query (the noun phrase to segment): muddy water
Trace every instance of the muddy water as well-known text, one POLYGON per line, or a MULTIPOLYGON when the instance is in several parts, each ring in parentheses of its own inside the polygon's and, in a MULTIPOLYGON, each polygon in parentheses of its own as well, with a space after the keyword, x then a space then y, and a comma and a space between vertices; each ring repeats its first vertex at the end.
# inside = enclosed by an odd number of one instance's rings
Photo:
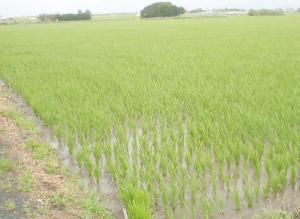
MULTIPOLYGON (((101 169, 101 177, 100 182, 97 183, 95 179, 89 177, 88 171, 83 164, 80 168, 74 157, 70 154, 69 149, 64 141, 59 141, 55 134, 40 118, 36 116, 31 108, 22 97, 11 90, 0 78, 0 86, 6 89, 16 103, 18 107, 27 117, 38 125, 42 135, 46 142, 52 145, 62 160, 63 164, 80 177, 85 188, 93 188, 98 190, 104 206, 109 210, 116 212, 116 218, 124 218, 123 213, 124 204, 118 197, 118 191, 116 183, 111 176, 111 175, 106 172, 104 168, 101 169)), ((258 199, 254 198, 253 207, 247 207, 247 202, 246 198, 242 198, 241 211, 236 211, 228 189, 224 183, 218 182, 217 193, 217 197, 226 197, 224 208, 224 215, 220 215, 217 208, 215 218, 223 218, 227 219, 236 218, 251 218, 257 215, 264 214, 268 211, 274 211, 280 209, 290 210, 299 205, 300 196, 300 192, 297 185, 294 187, 289 186, 285 191, 280 191, 278 194, 271 196, 271 193, 267 199, 262 198, 262 191, 260 191, 260 196, 258 199)), ((132 161, 133 146, 132 145, 133 139, 136 138, 138 154, 141 147, 138 140, 139 135, 141 135, 142 131, 137 121, 137 136, 133 135, 127 122, 126 127, 127 136, 129 136, 128 149, 129 161, 130 165, 134 165, 132 161)), ((155 213, 158 218, 167 218, 161 200, 155 208, 155 213)), ((207 197, 214 197, 213 186, 208 184, 204 192, 207 197)), ((176 218, 180 218, 180 212, 181 210, 187 219, 189 214, 189 209, 180 209, 180 205, 176 214, 176 218)), ((242 192, 243 178, 237 178, 237 187, 240 191, 240 194, 244 194, 242 192)), ((250 164, 249 163, 248 168, 249 179, 255 179, 255 174, 250 164)), ((187 127, 184 123, 184 155, 187 148, 186 138, 187 134, 187 127)), ((113 128, 112 129, 112 145, 111 143, 112 151, 114 151, 114 144, 116 141, 117 137, 113 128)), ((81 146, 77 136, 74 148, 74 155, 81 146)), ((106 158, 104 154, 101 155, 101 166, 105 168, 106 158)), ((196 206, 197 211, 196 218, 200 218, 201 207, 199 203, 196 206)), ((158 131, 160 132, 164 128, 164 124, 160 124, 158 119, 158 131)), ((228 174, 232 174, 232 168, 224 167, 224 168, 228 174)), ((190 197, 188 186, 186 189, 186 197, 190 197)), ((237 171, 242 174, 242 168, 240 164, 237 171)), ((182 166, 187 167, 185 160, 184 158, 182 161, 182 166)), ((160 137, 158 134, 158 144, 160 147, 160 137)), ((111 159, 115 162, 114 154, 112 152, 113 158, 111 159)), ((91 156, 91 160, 95 161, 93 156, 91 156)), ((138 165, 141 165, 140 161, 138 159, 138 165)), ((262 176, 265 175, 262 169, 262 176)), ((210 157, 214 157, 213 152, 210 157)))
MULTIPOLYGON (((47 143, 51 145, 61 159, 64 166, 66 166, 70 171, 79 176, 83 185, 85 189, 96 189, 99 193, 103 206, 108 210, 115 212, 115 217, 118 219, 124 218, 123 210, 125 207, 124 203, 119 199, 117 186, 111 175, 105 171, 103 167, 101 170, 101 177, 100 182, 97 183, 97 181, 89 176, 87 169, 82 164, 81 168, 75 158, 71 155, 68 147, 64 141, 60 141, 50 127, 45 124, 33 111, 31 107, 27 104, 24 98, 16 93, 8 86, 4 82, 0 74, 0 86, 4 88, 9 94, 12 99, 16 104, 19 110, 21 110, 27 117, 30 120, 37 124, 42 137, 47 143)), ((74 152, 81 146, 79 141, 77 141, 74 147, 74 152)), ((105 166, 106 157, 102 154, 102 166, 105 166)))

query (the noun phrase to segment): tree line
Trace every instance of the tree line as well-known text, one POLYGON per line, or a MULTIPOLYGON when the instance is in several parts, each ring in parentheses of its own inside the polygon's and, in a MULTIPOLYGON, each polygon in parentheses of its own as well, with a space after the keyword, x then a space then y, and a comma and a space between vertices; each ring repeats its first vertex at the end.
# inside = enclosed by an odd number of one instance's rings
POLYGON ((84 13, 80 10, 79 9, 77 14, 67 13, 69 14, 43 14, 39 15, 38 19, 39 19, 42 21, 69 21, 86 20, 91 20, 92 16, 92 13, 88 10, 87 9, 84 13))
POLYGON ((283 11, 277 10, 272 10, 266 9, 256 10, 250 9, 248 13, 249 16, 280 16, 284 15, 283 11))

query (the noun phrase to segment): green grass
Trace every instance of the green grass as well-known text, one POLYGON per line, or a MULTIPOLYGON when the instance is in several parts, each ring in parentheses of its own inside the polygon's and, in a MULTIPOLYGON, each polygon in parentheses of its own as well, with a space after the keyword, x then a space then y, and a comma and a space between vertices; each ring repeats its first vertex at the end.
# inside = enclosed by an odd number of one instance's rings
POLYGON ((59 168, 61 167, 58 167, 50 163, 48 164, 47 165, 44 170, 48 173, 50 173, 57 174, 62 172, 63 171, 59 168))
POLYGON ((8 170, 12 170, 16 168, 15 161, 10 157, 6 157, 8 158, 0 158, 0 174, 2 174, 6 172, 8 170))
POLYGON ((109 218, 107 219, 113 218, 112 213, 106 210, 101 204, 98 192, 92 190, 88 190, 84 192, 84 196, 82 197, 74 196, 73 198, 75 203, 79 206, 84 209, 84 210, 87 215, 91 214, 91 215, 95 214, 100 216, 103 218, 109 218))
POLYGON ((15 209, 16 208, 16 204, 15 203, 12 199, 7 199, 9 200, 5 203, 4 208, 9 211, 11 211, 15 209))
POLYGON ((10 183, 6 183, 6 184, 2 181, 0 181, 0 187, 3 189, 7 190, 11 190, 12 189, 12 185, 10 183))
MULTIPOLYGON (((25 147, 29 149, 33 150, 34 153, 33 153, 32 157, 35 159, 42 159, 44 160, 48 158, 53 152, 51 146, 40 142, 34 139, 30 139, 26 141, 25 147)), ((50 168, 49 166, 48 168, 50 168)))
POLYGON ((0 114, 3 116, 12 118, 16 124, 24 128, 29 131, 36 132, 37 132, 36 127, 36 126, 33 122, 28 120, 21 111, 9 110, 2 110, 1 112, 0 110, 0 114))
MULTIPOLYGON (((53 129, 60 140, 67 143, 71 152, 80 164, 86 167, 90 175, 100 180, 103 152, 107 160, 105 168, 117 180, 119 189, 131 185, 140 188, 150 196, 150 205, 161 202, 170 214, 179 217, 174 209, 186 201, 188 209, 192 209, 193 200, 204 203, 204 214, 208 217, 213 216, 223 196, 210 198, 208 192, 212 184, 215 193, 219 195, 218 190, 225 182, 227 189, 238 188, 245 193, 239 194, 236 189, 230 194, 238 210, 245 195, 249 206, 254 205, 252 196, 268 198, 270 194, 286 189, 299 179, 299 168, 295 168, 299 155, 300 94, 299 89, 300 79, 299 74, 300 24, 299 15, 276 17, 229 16, 225 18, 207 19, 189 19, 147 20, 129 19, 111 22, 79 22, 16 26, 1 26, 1 34, 6 40, 0 42, 0 70, 5 81, 31 105, 35 113, 39 116, 53 129), (186 178, 197 181, 196 188, 193 182, 183 181, 184 173, 186 178), (186 200, 189 192, 193 193, 190 200, 186 200), (293 166, 291 180, 289 168, 293 166), (209 203, 214 203, 215 207, 210 209, 209 203), (243 172, 239 171, 242 164, 243 172)), ((5 111, 1 114, 13 117, 13 113, 5 111)), ((37 153, 44 157, 48 155, 46 151, 37 153)), ((134 200, 140 196, 137 188, 136 195, 134 200)), ((126 202, 127 195, 121 197, 126 202)))
POLYGON ((35 180, 31 171, 26 171, 22 173, 22 175, 17 178, 17 184, 18 182, 17 189, 18 191, 29 192, 31 192, 33 188, 33 184, 35 180))
POLYGON ((65 204, 67 203, 67 199, 66 199, 61 191, 55 191, 57 192, 53 192, 50 198, 50 200, 52 203, 57 205, 58 204, 66 205, 65 204))

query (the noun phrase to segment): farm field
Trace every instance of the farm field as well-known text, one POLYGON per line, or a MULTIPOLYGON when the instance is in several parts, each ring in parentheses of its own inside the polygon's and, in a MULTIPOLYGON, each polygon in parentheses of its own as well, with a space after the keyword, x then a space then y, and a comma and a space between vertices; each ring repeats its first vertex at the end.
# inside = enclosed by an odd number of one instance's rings
POLYGON ((109 22, 79 22, 0 27, 0 73, 6 83, 16 92, 21 94, 34 111, 55 133, 59 140, 68 146, 70 152, 93 179, 99 183, 106 171, 114 178, 122 200, 125 204, 130 218, 231 218, 243 215, 244 211, 253 212, 260 203, 286 193, 300 197, 299 187, 300 167, 300 69, 300 16, 264 17, 233 16, 226 18, 171 20, 129 20, 109 22))

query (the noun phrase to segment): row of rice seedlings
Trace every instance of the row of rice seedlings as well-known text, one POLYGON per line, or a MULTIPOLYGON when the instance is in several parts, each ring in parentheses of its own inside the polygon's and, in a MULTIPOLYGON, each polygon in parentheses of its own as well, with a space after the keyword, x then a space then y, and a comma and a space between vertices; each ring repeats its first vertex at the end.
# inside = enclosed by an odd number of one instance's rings
MULTIPOLYGON (((206 156, 204 156, 205 161, 207 160, 208 162, 202 162, 202 164, 206 164, 207 165, 202 165, 201 169, 203 174, 207 174, 206 173, 207 170, 212 173, 211 181, 213 185, 213 189, 215 194, 216 192, 216 178, 217 174, 215 171, 211 171, 212 169, 212 161, 209 154, 206 153, 206 156)), ((151 153, 150 153, 148 145, 148 141, 147 137, 144 136, 140 139, 142 143, 143 152, 145 152, 140 155, 144 156, 146 151, 147 156, 143 157, 145 158, 145 162, 143 163, 152 163, 151 153), (149 160, 146 158, 150 158, 149 160)), ((166 154, 160 153, 160 158, 156 160, 155 156, 153 157, 154 159, 154 164, 159 162, 161 165, 161 169, 164 169, 164 176, 166 176, 167 163, 166 165, 166 159, 163 159, 165 155, 166 154)), ((121 166, 122 172, 127 172, 129 169, 128 163, 121 158, 118 162, 121 166)), ((253 202, 253 193, 249 193, 249 187, 245 191, 245 195, 247 198, 249 207, 250 205, 252 206, 251 202, 253 202)), ((167 157, 172 161, 171 164, 175 160, 178 154, 174 155, 171 150, 167 150, 171 148, 170 147, 164 151, 167 153, 167 157)), ((179 187, 181 192, 177 194, 181 203, 182 205, 184 201, 184 190, 184 186, 180 185, 182 186, 177 186, 179 187)), ((96 146, 94 147, 94 151, 93 153, 96 159, 99 159, 99 154, 101 154, 100 149, 100 148, 96 146)), ((276 187, 277 182, 275 177, 271 184, 271 188, 275 194, 278 190, 276 187)), ((203 160, 202 152, 203 153, 201 149, 196 149, 197 153, 193 155, 197 156, 203 160)), ((172 167, 170 174, 171 179, 175 179, 177 174, 172 167)), ((128 153, 125 151, 122 153, 117 149, 120 148, 120 144, 113 148, 115 149, 114 153, 120 153, 118 154, 128 153)), ((171 197, 174 197, 171 203, 172 203, 173 209, 175 205, 176 206, 175 202, 176 192, 173 192, 171 197)), ((243 167, 244 175, 247 176, 246 166, 245 165, 247 161, 247 160, 243 163, 243 167)), ((219 155, 219 159, 215 159, 220 161, 222 160, 220 154, 222 153, 218 153, 216 149, 215 151, 216 157, 219 155)), ((190 154, 193 148, 194 147, 189 146, 187 151, 186 154, 190 154)), ((252 157, 250 152, 249 155, 250 159, 252 159, 252 163, 256 162, 254 157, 253 155, 252 157)), ((280 167, 281 162, 283 164, 282 159, 277 161, 278 165, 276 166, 280 167)), ((176 141, 176 134, 173 133, 172 141, 176 141)), ((192 162, 195 164, 195 168, 199 172, 200 168, 199 167, 197 168, 197 162, 192 162)), ((286 178, 282 177, 282 181, 280 182, 285 182, 286 178)), ((106 154, 108 154, 109 156, 110 150, 106 150, 106 154)), ((295 179, 295 168, 293 169, 294 177, 295 179)), ((165 138, 165 141, 169 142, 168 138, 165 138)), ((234 168, 235 172, 237 172, 236 167, 235 165, 234 168)), ((175 185, 173 191, 176 191, 176 187, 175 185)), ((183 141, 180 141, 179 145, 181 145, 183 141)), ((183 148, 178 146, 177 148, 177 152, 178 152, 178 148, 183 148)), ((156 192, 156 197, 158 197, 158 192, 156 192)), ((191 160, 195 159, 190 156, 191 160)), ((266 159, 266 163, 268 163, 268 159, 266 159)), ((151 191, 151 187, 147 189, 151 191)), ((126 144, 128 144, 128 141, 126 141, 126 144)), ((192 142, 190 145, 194 145, 192 142)), ((177 165, 181 165, 178 162, 177 165)), ((189 165, 187 165, 187 168, 189 168, 189 165)), ((183 175, 181 171, 181 174, 183 177, 184 173, 183 175)), ((222 172, 222 167, 221 169, 221 174, 222 172)), ((244 178, 248 179, 248 177, 244 178)), ((152 180, 148 180, 149 182, 152 180)), ((251 152, 250 149, 248 150, 251 152)), ((234 164, 238 165, 237 163, 234 164)), ((147 184, 151 185, 150 183, 147 184)), ((235 194, 237 193, 232 192, 235 194)), ((236 197, 236 194, 235 196, 232 197, 236 197)), ((224 172, 223 175, 225 175, 224 172)))

